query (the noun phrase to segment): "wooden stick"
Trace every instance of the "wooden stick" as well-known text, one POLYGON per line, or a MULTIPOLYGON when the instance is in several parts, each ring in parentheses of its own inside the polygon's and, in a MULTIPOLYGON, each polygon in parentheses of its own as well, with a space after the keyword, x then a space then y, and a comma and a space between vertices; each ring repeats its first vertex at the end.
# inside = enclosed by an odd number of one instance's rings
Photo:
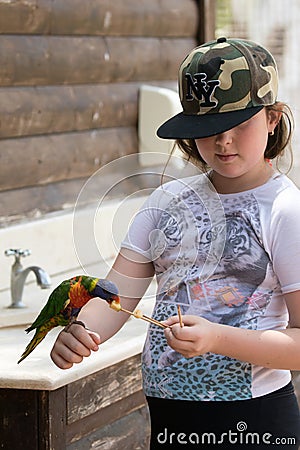
POLYGON ((163 328, 168 328, 168 325, 165 324, 154 319, 143 314, 141 318, 144 320, 154 324, 163 328))
POLYGON ((168 328, 168 326, 154 319, 144 315, 139 311, 133 312, 126 309, 122 307, 119 303, 113 302, 111 304, 110 302, 110 307, 116 311, 122 311, 128 314, 134 316, 132 317, 138 318, 151 323, 158 326, 162 328, 168 328))
POLYGON ((183 323, 181 310, 180 305, 177 305, 177 309, 179 318, 180 327, 183 328, 184 324, 183 323))

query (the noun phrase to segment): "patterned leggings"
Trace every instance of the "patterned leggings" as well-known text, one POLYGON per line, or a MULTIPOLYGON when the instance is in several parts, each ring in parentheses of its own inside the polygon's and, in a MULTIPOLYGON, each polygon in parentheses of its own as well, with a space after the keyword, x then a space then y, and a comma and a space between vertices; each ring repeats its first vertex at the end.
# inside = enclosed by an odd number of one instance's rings
POLYGON ((300 417, 298 405, 291 381, 287 386, 264 396, 248 400, 237 401, 199 402, 180 400, 170 400, 151 397, 147 397, 151 420, 151 440, 150 449, 154 450, 166 448, 179 449, 214 448, 233 449, 260 449, 265 448, 274 449, 298 449, 300 442, 300 417))

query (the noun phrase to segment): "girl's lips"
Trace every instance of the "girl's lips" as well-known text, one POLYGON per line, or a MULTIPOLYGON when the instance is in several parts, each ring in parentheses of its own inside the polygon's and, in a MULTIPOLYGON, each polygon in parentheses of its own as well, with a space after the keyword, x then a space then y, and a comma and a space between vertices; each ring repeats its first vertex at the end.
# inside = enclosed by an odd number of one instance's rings
POLYGON ((220 154, 216 154, 217 158, 224 162, 229 162, 233 160, 237 156, 236 154, 224 155, 220 154))

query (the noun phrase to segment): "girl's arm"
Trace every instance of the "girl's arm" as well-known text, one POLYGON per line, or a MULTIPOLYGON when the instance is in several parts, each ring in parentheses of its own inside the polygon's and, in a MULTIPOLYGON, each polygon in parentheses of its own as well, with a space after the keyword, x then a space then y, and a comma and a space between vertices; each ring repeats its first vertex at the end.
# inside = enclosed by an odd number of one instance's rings
MULTIPOLYGON (((89 301, 78 316, 78 320, 82 321, 91 332, 76 324, 72 325, 68 332, 62 331, 58 336, 51 353, 51 357, 54 363, 60 368, 65 369, 72 367, 74 363, 78 363, 82 361, 83 357, 89 356, 92 351, 97 351, 99 344, 105 341, 114 335, 122 327, 129 317, 125 312, 117 312, 110 308, 106 301, 96 298, 89 301)), ((147 261, 140 255, 130 250, 122 249, 118 255, 107 277, 118 286, 120 296, 121 304, 125 309, 134 310, 136 306, 147 289, 154 275, 153 263, 147 261)))
POLYGON ((173 317, 164 322, 173 327, 171 329, 166 329, 165 334, 169 345, 184 356, 188 358, 210 352, 223 355, 257 365, 270 368, 296 370, 300 370, 300 291, 296 291, 285 295, 285 297, 290 317, 290 327, 286 330, 251 330, 214 323, 197 316, 183 316, 184 327, 180 328, 177 316, 173 317))

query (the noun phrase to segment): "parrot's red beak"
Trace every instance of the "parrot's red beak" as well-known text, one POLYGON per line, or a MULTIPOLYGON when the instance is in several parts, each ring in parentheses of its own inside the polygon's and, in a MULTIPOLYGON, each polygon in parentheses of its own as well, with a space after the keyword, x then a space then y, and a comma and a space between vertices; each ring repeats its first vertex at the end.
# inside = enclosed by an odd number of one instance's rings
POLYGON ((120 299, 118 295, 114 294, 113 293, 107 301, 109 304, 110 308, 114 309, 116 311, 120 311, 122 310, 120 302, 120 299))
POLYGON ((108 302, 111 303, 113 302, 120 303, 120 299, 118 295, 112 294, 109 299, 108 302))

